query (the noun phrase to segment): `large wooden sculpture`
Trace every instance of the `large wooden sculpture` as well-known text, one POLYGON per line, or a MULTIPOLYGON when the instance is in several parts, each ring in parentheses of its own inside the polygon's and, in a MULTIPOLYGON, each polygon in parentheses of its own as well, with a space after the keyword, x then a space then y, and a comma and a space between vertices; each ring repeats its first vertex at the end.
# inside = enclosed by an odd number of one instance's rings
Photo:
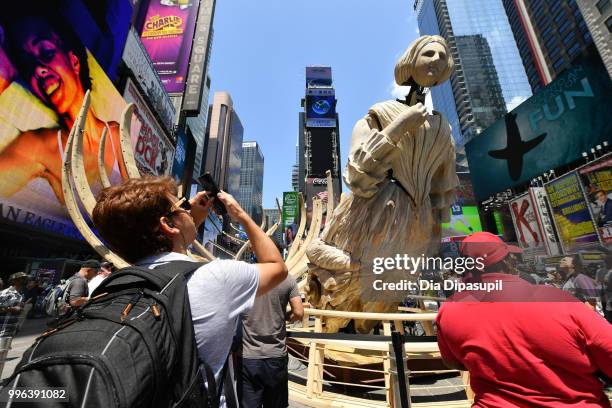
MULTIPOLYGON (((453 61, 448 46, 441 36, 422 36, 410 45, 395 66, 395 79, 398 85, 410 85, 411 89, 405 101, 391 100, 375 104, 353 129, 352 144, 344 176, 351 193, 335 210, 320 237, 308 246, 307 255, 310 262, 307 288, 310 304, 319 309, 373 312, 395 311, 399 302, 406 292, 378 292, 373 289, 374 278, 392 282, 417 278, 419 271, 413 273, 400 269, 387 270, 379 276, 373 273, 373 258, 384 257, 395 258, 397 254, 416 258, 430 254, 436 250, 440 240, 440 223, 448 220, 449 210, 458 181, 455 171, 455 151, 450 127, 446 119, 438 112, 428 114, 424 106, 423 87, 432 87, 447 80, 453 67, 453 61)), ((325 331, 334 332, 348 324, 349 319, 327 319, 325 331)), ((356 321, 356 330, 367 333, 375 321, 356 321)))

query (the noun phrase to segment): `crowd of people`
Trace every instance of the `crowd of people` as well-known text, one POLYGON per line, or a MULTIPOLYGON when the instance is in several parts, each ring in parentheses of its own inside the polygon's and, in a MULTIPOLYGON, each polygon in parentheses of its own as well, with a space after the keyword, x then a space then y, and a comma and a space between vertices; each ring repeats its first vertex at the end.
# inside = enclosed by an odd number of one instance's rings
MULTIPOLYGON (((477 231, 460 243, 461 256, 485 259, 484 268, 456 278, 466 281, 504 281, 504 291, 486 294, 468 291, 452 295, 439 309, 436 323, 438 343, 443 360, 451 368, 469 371, 477 407, 510 406, 563 406, 570 404, 592 407, 610 407, 609 402, 602 389, 612 376, 612 326, 594 311, 596 300, 602 296, 609 320, 612 300, 609 296, 612 256, 606 255, 606 266, 591 277, 576 255, 563 257, 558 264, 558 276, 548 270, 548 280, 540 282, 520 267, 516 254, 520 249, 508 245, 495 235, 477 231)), ((295 280, 290 276, 277 246, 254 222, 230 194, 222 192, 214 198, 202 192, 189 200, 176 196, 177 184, 169 177, 144 177, 102 190, 93 213, 93 221, 100 234, 112 249, 130 263, 155 273, 156 268, 177 261, 195 261, 188 255, 198 227, 206 218, 215 198, 225 204, 230 219, 244 227, 257 263, 251 264, 239 261, 217 260, 201 265, 187 278, 187 289, 198 356, 211 367, 221 391, 220 407, 288 407, 286 321, 299 321, 303 315, 302 301, 295 280), (233 350, 236 382, 228 366, 233 350)), ((113 274, 112 265, 89 259, 66 284, 62 315, 85 305, 100 283, 113 274)), ((28 275, 22 272, 10 276, 10 287, 0 292, 0 315, 4 323, 1 333, 8 333, 13 327, 26 299, 23 294, 28 284, 28 275)))

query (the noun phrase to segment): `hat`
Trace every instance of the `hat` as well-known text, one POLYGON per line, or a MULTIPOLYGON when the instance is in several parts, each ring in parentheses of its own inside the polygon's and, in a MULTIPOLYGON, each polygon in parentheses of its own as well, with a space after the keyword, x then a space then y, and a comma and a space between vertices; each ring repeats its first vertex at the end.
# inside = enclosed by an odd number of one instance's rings
POLYGON ((94 259, 88 259, 90 260, 86 260, 81 266, 81 268, 86 268, 99 270, 101 266, 100 262, 94 259))
POLYGON ((503 240, 496 235, 488 232, 477 232, 467 236, 461 243, 460 248, 460 252, 464 257, 481 258, 482 263, 486 267, 501 261, 510 253, 522 253, 522 249, 515 246, 506 244, 503 240))
POLYGON ((28 275, 24 272, 19 272, 12 274, 9 278, 9 282, 22 278, 29 279, 29 275, 28 275))

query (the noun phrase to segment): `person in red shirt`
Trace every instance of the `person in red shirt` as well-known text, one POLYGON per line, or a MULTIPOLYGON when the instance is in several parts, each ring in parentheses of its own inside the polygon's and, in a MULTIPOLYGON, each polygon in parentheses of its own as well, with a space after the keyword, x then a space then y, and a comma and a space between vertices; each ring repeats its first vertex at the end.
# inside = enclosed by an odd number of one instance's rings
POLYGON ((441 306, 437 316, 438 342, 442 358, 449 367, 469 371, 471 386, 475 394, 473 407, 561 407, 565 406, 584 407, 610 407, 610 403, 603 391, 603 377, 612 378, 612 325, 586 305, 569 294, 554 287, 533 285, 516 276, 512 253, 521 252, 519 248, 506 244, 497 236, 484 232, 478 232, 469 236, 462 242, 460 250, 462 256, 480 260, 484 270, 472 269, 469 283, 500 283, 502 290, 472 290, 459 292, 441 306))

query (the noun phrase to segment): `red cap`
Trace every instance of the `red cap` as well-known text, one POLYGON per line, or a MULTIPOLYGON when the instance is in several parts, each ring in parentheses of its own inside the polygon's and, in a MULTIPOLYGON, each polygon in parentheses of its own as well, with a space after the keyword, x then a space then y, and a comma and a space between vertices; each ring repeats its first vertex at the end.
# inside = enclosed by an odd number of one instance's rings
POLYGON ((522 249, 512 245, 508 245, 496 235, 488 232, 477 232, 468 236, 461 242, 460 249, 461 254, 466 257, 477 258, 482 258, 482 263, 486 266, 494 264, 504 259, 509 253, 522 253, 522 249))

